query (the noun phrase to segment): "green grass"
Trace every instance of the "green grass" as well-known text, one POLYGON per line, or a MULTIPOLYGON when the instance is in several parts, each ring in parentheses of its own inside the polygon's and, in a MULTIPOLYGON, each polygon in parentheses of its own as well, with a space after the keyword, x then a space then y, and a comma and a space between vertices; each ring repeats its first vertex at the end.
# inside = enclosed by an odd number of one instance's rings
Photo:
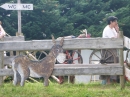
POLYGON ((99 82, 86 84, 71 84, 65 83, 61 85, 60 85, 57 83, 49 83, 51 84, 47 87, 45 87, 44 88, 43 83, 25 83, 25 85, 24 87, 18 86, 13 86, 12 82, 8 83, 4 83, 1 87, 0 85, 0 97, 130 97, 130 83, 126 83, 126 85, 125 89, 121 90, 120 88, 120 84, 103 85, 102 86, 99 82))

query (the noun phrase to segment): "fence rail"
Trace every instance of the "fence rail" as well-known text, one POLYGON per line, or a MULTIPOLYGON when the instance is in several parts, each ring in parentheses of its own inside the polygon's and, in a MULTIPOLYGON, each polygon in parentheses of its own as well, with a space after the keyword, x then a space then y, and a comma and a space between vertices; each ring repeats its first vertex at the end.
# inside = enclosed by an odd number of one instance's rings
MULTIPOLYGON (((123 48, 123 39, 119 38, 120 39, 111 38, 113 39, 104 38, 106 39, 102 38, 76 38, 72 39, 65 39, 63 47, 65 49, 107 49, 116 48, 118 49, 123 48)), ((33 50, 50 50, 53 45, 52 40, 33 40, 31 41, 7 41, 3 42, 5 41, 0 42, 0 51, 18 51, 33 50)), ((57 42, 61 42, 59 41, 57 40, 57 42)))
MULTIPOLYGON (((117 64, 111 64, 103 65, 87 64, 70 64, 72 65, 68 64, 56 64, 54 67, 53 73, 51 74, 59 76, 62 75, 60 76, 69 75, 98 75, 96 74, 103 75, 123 75, 123 67, 121 65, 117 64)), ((11 69, 0 69, 0 76, 10 75, 11 77, 13 74, 13 70, 11 69)))

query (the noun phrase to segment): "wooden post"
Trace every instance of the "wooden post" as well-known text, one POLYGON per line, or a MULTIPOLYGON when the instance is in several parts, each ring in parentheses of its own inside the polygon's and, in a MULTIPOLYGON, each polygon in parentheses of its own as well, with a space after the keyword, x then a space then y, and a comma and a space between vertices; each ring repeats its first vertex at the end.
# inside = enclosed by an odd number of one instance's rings
MULTIPOLYGON (((16 36, 20 36, 22 32, 21 24, 22 26, 21 21, 21 10, 18 10, 18 33, 15 34, 19 34, 16 36)), ((21 2, 21 0, 17 0, 17 3, 20 4, 21 2)), ((24 54, 21 52, 19 52, 19 54, 24 54)), ((18 55, 18 52, 17 53, 18 55)))
POLYGON ((14 56, 13 51, 10 51, 10 56, 14 56))
MULTIPOLYGON (((80 54, 81 56, 81 49, 78 49, 78 51, 80 54)), ((78 63, 81 63, 81 60, 78 59, 78 63)), ((78 57, 80 57, 79 55, 78 57)))
MULTIPOLYGON (((122 64, 123 68, 123 75, 120 76, 120 83, 121 89, 124 89, 125 87, 125 80, 124 77, 125 73, 124 69, 125 71, 124 66, 124 61, 123 52, 123 48, 122 48, 120 49, 119 50, 119 62, 121 66, 122 64)), ((118 38, 123 38, 123 33, 124 32, 120 31, 120 37, 118 38)))
MULTIPOLYGON (((19 33, 23 32, 21 30, 21 10, 18 10, 18 33, 19 33)), ((17 0, 17 3, 20 4, 22 2, 19 0, 17 0)))
MULTIPOLYGON (((3 55, 4 55, 3 51, 0 51, 0 69, 4 68, 3 67, 3 55)), ((3 76, 0 76, 0 85, 2 85, 3 81, 3 76)))

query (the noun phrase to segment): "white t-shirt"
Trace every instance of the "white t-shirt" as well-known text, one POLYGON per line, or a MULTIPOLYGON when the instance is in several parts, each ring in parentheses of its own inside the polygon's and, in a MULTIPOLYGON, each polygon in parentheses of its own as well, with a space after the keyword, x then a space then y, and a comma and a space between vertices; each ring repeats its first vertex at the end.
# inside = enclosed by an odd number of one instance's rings
POLYGON ((104 29, 103 32, 102 37, 105 38, 114 38, 112 37, 117 38, 117 33, 115 29, 114 28, 110 28, 108 24, 104 29))

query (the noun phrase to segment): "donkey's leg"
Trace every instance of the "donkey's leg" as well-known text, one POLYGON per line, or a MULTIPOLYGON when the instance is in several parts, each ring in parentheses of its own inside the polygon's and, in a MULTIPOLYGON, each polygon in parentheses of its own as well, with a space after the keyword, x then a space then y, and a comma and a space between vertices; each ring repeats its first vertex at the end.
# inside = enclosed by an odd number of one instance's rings
POLYGON ((12 61, 12 68, 14 73, 13 80, 13 84, 16 85, 17 85, 17 74, 18 72, 16 67, 14 67, 18 65, 14 63, 16 62, 12 61))
POLYGON ((21 80, 21 76, 17 70, 17 76, 16 74, 17 80, 18 85, 19 84, 21 80))
POLYGON ((49 77, 44 77, 44 86, 48 86, 49 84, 49 79, 48 81, 49 77))
POLYGON ((21 77, 18 71, 16 70, 18 69, 12 68, 14 73, 13 84, 16 85, 20 82, 21 78, 21 77))
POLYGON ((21 80, 20 85, 23 86, 24 86, 25 82, 26 78, 25 80, 25 75, 21 75, 21 80))
POLYGON ((18 71, 15 70, 14 73, 13 84, 16 85, 21 81, 21 77, 18 71))
POLYGON ((13 84, 16 85, 17 85, 17 71, 16 70, 12 70, 14 71, 14 75, 13 84))
POLYGON ((20 74, 21 76, 21 80, 20 85, 23 86, 24 86, 25 82, 25 80, 29 77, 30 73, 29 69, 28 68, 22 71, 24 72, 20 74))

